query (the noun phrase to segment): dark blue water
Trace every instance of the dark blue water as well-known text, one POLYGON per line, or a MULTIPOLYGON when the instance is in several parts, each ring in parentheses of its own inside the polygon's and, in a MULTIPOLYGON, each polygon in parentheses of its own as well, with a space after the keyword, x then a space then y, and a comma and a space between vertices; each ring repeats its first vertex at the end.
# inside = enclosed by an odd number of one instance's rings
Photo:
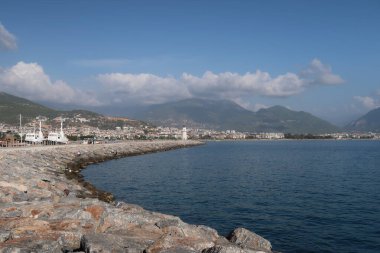
POLYGON ((218 230, 219 234, 226 235, 235 227, 245 227, 269 239, 276 250, 286 252, 380 252, 380 141, 247 141, 245 142, 211 142, 198 147, 126 158, 89 166, 83 173, 86 179, 101 189, 114 193, 117 199, 141 205, 147 209, 180 216, 186 222, 210 226, 218 230))

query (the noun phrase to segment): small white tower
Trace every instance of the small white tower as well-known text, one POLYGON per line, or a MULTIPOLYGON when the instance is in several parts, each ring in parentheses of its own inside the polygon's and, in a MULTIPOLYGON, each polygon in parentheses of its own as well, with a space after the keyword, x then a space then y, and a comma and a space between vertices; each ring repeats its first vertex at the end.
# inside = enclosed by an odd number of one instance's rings
POLYGON ((41 142, 43 141, 44 137, 42 131, 42 122, 40 118, 39 123, 39 132, 38 137, 41 142))
POLYGON ((187 140, 188 139, 187 135, 187 131, 185 126, 183 126, 182 131, 182 140, 187 140))
POLYGON ((64 136, 63 127, 63 121, 62 116, 60 119, 61 123, 60 121, 61 125, 60 134, 62 136, 64 136))

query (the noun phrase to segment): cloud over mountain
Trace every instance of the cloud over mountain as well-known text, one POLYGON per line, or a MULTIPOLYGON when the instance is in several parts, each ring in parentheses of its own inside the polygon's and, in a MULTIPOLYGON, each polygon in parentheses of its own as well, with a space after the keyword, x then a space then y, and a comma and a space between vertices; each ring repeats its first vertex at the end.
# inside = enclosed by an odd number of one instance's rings
POLYGON ((16 37, 7 30, 4 25, 0 22, 0 50, 13 50, 17 48, 17 44, 16 37))
POLYGON ((236 101, 258 96, 275 97, 289 97, 300 93, 306 89, 311 85, 336 85, 344 82, 340 76, 333 73, 330 67, 324 64, 319 59, 314 59, 306 69, 299 74, 291 73, 290 72, 273 77, 269 73, 258 70, 252 73, 248 72, 244 74, 230 72, 214 73, 208 70, 201 76, 184 73, 178 78, 170 76, 164 77, 146 73, 139 74, 123 73, 111 73, 98 75, 97 79, 109 92, 109 96, 115 100, 121 102, 136 101, 140 103, 150 104, 178 99, 193 97, 228 99, 236 101))
POLYGON ((329 66, 324 64, 318 59, 313 59, 307 68, 301 72, 300 76, 308 81, 309 84, 324 85, 335 85, 342 84, 344 81, 339 75, 332 73, 332 68, 329 66))
POLYGON ((112 73, 110 74, 106 74, 98 75, 97 80, 104 85, 106 89, 110 92, 115 102, 126 102, 141 103, 141 102, 149 104, 160 103, 175 99, 176 98, 183 98, 190 97, 190 95, 187 91, 186 87, 176 79, 172 77, 161 77, 150 74, 134 74, 112 73))
POLYGON ((250 105, 250 99, 260 96, 267 97, 287 97, 296 95, 302 92, 312 85, 335 85, 343 82, 342 78, 332 72, 330 68, 315 58, 303 73, 297 74, 290 72, 273 77, 270 73, 259 70, 242 74, 231 72, 216 73, 209 71, 200 76, 184 73, 178 77, 168 76, 160 76, 148 73, 133 74, 129 73, 108 73, 96 75, 93 91, 85 91, 74 88, 64 81, 60 80, 52 81, 40 64, 20 62, 11 67, 0 69, 0 90, 19 95, 33 100, 69 104, 96 106, 105 104, 110 105, 129 105, 154 104, 188 98, 212 98, 233 100, 242 105, 250 105))
POLYGON ((360 103, 363 106, 367 109, 374 109, 378 107, 380 107, 380 99, 376 97, 366 96, 355 96, 354 99, 360 103))
POLYGON ((52 102, 67 104, 71 103, 79 105, 100 105, 99 101, 89 94, 80 90, 72 88, 72 87, 62 80, 52 81, 48 75, 44 71, 42 67, 36 63, 26 63, 21 61, 9 68, 0 69, 0 90, 28 98, 29 99, 52 102))

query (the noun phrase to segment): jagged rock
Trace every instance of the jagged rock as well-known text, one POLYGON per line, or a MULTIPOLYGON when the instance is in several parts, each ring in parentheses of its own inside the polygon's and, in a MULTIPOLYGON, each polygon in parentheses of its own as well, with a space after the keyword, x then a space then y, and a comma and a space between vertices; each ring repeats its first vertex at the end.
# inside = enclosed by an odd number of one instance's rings
POLYGON ((255 250, 258 251, 271 252, 272 247, 270 242, 262 237, 246 229, 242 228, 238 228, 233 231, 232 231, 228 237, 229 241, 238 245, 245 249, 255 250))
POLYGON ((28 187, 22 184, 16 183, 11 183, 3 181, 0 181, 0 187, 10 187, 15 189, 21 192, 27 192, 28 187))
POLYGON ((173 219, 165 219, 161 220, 156 223, 154 224, 161 229, 171 226, 177 226, 182 222, 179 218, 175 218, 173 219))
POLYGON ((13 206, 7 208, 6 206, 3 206, 1 210, 0 208, 0 218, 11 218, 18 217, 22 216, 22 211, 19 209, 13 206))
POLYGON ((240 247, 234 244, 229 244, 227 245, 215 245, 215 246, 202 251, 202 253, 248 253, 245 251, 240 247))
POLYGON ((124 252, 129 253, 142 253, 146 247, 148 247, 151 242, 139 239, 140 238, 131 238, 118 235, 114 234, 89 234, 83 236, 81 242, 81 248, 87 253, 98 253, 100 252, 105 253, 109 252, 110 253, 124 252))
POLYGON ((8 231, 0 231, 0 243, 7 241, 10 237, 10 232, 8 231))
POLYGON ((81 244, 82 234, 79 232, 72 232, 66 231, 68 232, 60 232, 60 236, 58 239, 59 244, 67 251, 73 251, 79 249, 80 249, 81 244))
POLYGON ((62 247, 59 243, 58 241, 47 240, 36 238, 23 238, 16 243, 12 244, 8 244, 8 242, 5 242, 2 246, 1 244, 0 251, 2 253, 29 253, 33 252, 44 253, 62 253, 62 247))

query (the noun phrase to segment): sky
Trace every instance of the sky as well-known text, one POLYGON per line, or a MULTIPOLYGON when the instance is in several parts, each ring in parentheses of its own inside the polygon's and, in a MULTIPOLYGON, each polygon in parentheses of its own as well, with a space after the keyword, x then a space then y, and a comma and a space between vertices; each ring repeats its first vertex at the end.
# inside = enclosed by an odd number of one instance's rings
POLYGON ((158 0, 144 1, 83 1, 38 0, 34 1, 2 0, 0 4, 0 90, 38 102, 62 108, 90 108, 101 112, 103 108, 130 108, 191 98, 229 99, 250 110, 257 110, 275 105, 281 105, 297 111, 306 111, 340 125, 380 106, 380 0, 323 0, 313 1, 281 0, 181 1, 158 0))

